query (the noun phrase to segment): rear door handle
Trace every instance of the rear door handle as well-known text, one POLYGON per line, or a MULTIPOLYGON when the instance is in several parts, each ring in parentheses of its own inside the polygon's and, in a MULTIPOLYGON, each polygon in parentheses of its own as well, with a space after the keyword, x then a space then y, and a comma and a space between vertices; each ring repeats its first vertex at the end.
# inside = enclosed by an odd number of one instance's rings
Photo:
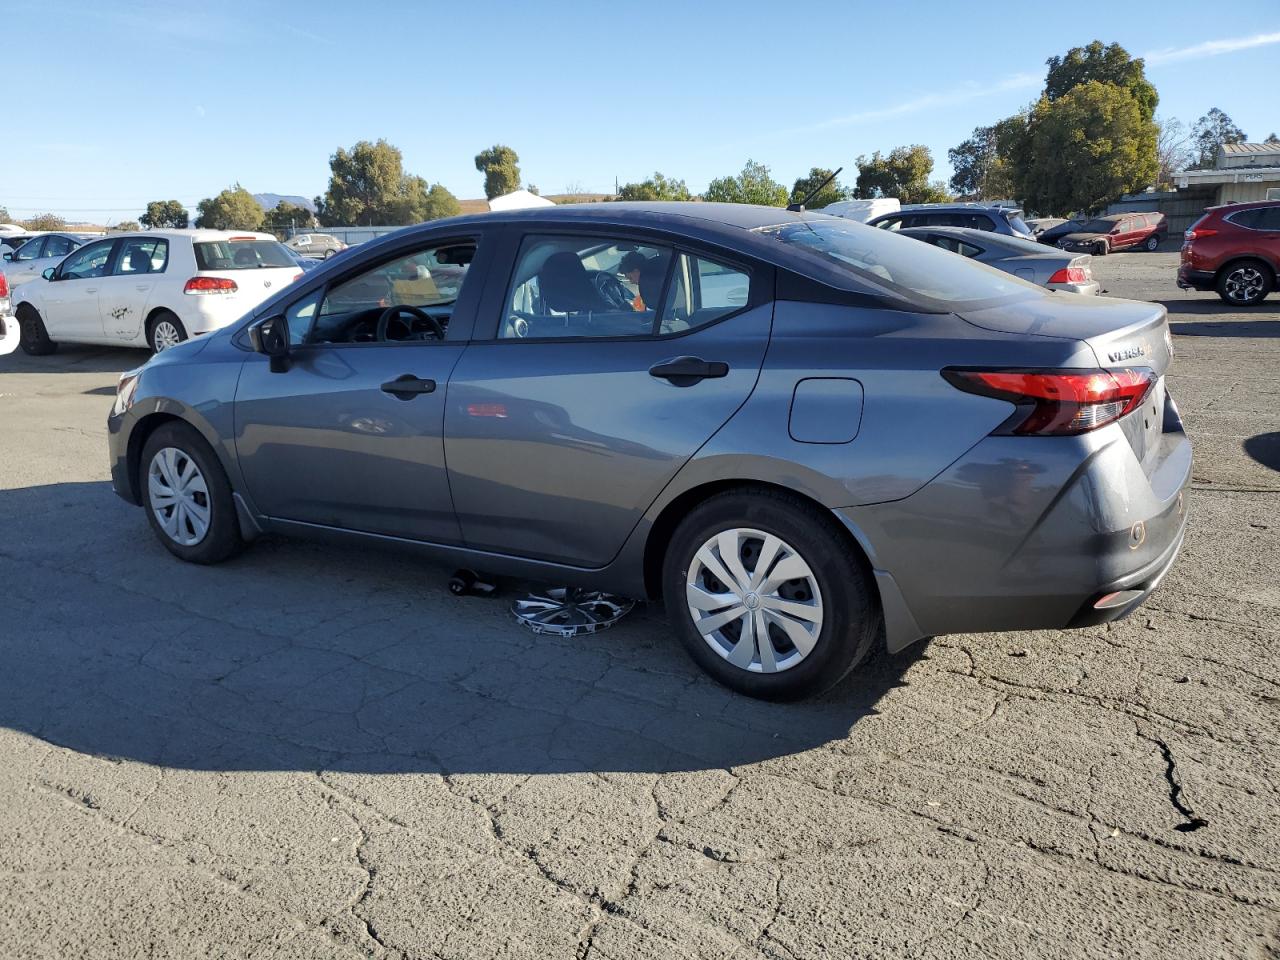
POLYGON ((401 400, 410 400, 421 394, 428 394, 434 392, 436 388, 436 382, 431 379, 419 378, 411 374, 404 374, 381 385, 381 390, 396 397, 401 400))
POLYGON ((726 377, 729 371, 728 363, 718 361, 708 361, 692 356, 682 356, 653 365, 649 370, 650 375, 656 378, 665 379, 672 384, 680 387, 693 385, 704 379, 726 377))

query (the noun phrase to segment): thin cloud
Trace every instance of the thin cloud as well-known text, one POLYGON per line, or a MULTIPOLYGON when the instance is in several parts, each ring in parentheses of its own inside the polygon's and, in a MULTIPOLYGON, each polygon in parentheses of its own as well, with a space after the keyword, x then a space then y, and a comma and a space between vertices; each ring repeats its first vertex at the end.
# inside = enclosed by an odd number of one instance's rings
POLYGON ((1182 48, 1168 48, 1145 54, 1143 58, 1148 65, 1159 65, 1167 63, 1211 57, 1280 43, 1280 32, 1273 32, 1246 37, 1209 41, 1182 48))

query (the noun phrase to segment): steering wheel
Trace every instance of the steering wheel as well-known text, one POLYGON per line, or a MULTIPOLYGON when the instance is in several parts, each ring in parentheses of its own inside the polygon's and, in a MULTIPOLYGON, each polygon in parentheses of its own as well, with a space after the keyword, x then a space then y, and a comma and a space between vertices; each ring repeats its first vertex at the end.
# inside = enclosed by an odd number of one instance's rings
POLYGON ((432 332, 438 340, 444 340, 446 336, 444 328, 436 319, 417 307, 410 305, 394 305, 387 308, 379 315, 376 328, 375 338, 376 342, 387 342, 390 324, 393 318, 408 331, 408 336, 400 339, 412 339, 414 335, 413 323, 400 319, 400 314, 407 314, 430 325, 432 332))
POLYGON ((593 281, 597 291, 611 307, 621 310, 633 310, 634 296, 622 282, 614 275, 606 271, 602 270, 596 273, 593 281))

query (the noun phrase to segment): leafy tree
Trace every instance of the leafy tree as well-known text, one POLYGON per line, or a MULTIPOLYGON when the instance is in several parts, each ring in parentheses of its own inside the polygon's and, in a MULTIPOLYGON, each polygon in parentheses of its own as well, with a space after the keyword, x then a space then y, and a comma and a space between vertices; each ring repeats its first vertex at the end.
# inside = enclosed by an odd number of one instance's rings
POLYGON ((1054 100, 1043 96, 1030 113, 1027 136, 1014 149, 1015 168, 1018 172, 1019 193, 1030 208, 1046 214, 1098 210, 1125 193, 1147 187, 1158 174, 1156 123, 1144 118, 1141 106, 1124 87, 1090 80, 1054 100))
POLYGON ((118 223, 110 228, 113 232, 135 232, 142 229, 138 221, 126 220, 118 223))
POLYGON ((10 222, 10 215, 8 209, 2 205, 0 205, 0 222, 10 222))
POLYGON ((950 181, 951 189, 961 194, 986 199, 1008 198, 1016 193, 1011 157, 1017 143, 1026 133, 1026 115, 1018 114, 988 126, 976 127, 970 138, 948 151, 948 158, 955 172, 950 181))
MULTIPOLYGON (((1270 145, 1280 144, 1280 137, 1275 132, 1271 132, 1263 142, 1270 145)), ((0 208, 0 212, 3 212, 3 208, 0 208)))
POLYGON ((316 199, 317 216, 321 225, 402 225, 457 213, 456 199, 441 185, 430 186, 424 178, 404 173, 401 151, 381 138, 375 143, 360 141, 349 150, 339 148, 330 158, 331 176, 326 194, 316 199))
POLYGON ((263 226, 264 214, 262 207, 247 190, 238 183, 231 188, 225 189, 215 197, 203 199, 198 203, 195 227, 225 230, 258 230, 263 226))
POLYGON ((620 187, 617 199, 627 201, 690 201, 692 196, 685 181, 667 177, 660 172, 655 172, 652 177, 644 181, 628 183, 620 187))
POLYGON ((1158 131, 1156 148, 1158 169, 1156 183, 1161 184, 1171 184, 1178 173, 1186 169, 1196 156, 1190 145, 1190 136, 1185 126, 1175 118, 1158 119, 1154 120, 1158 131))
POLYGON ((1197 121, 1192 131, 1192 137, 1197 157, 1195 167, 1199 169, 1214 168, 1219 147, 1226 144, 1241 143, 1247 141, 1247 135, 1219 108, 1214 107, 1197 121))
POLYGON ((856 197, 862 198, 895 197, 903 203, 943 202, 952 198, 942 181, 930 182, 928 178, 933 168, 932 154, 925 145, 898 146, 884 156, 877 150, 871 157, 859 156, 856 161, 859 171, 854 191, 856 197))
POLYGON ((263 229, 278 233, 284 233, 291 228, 311 228, 315 222, 314 214, 308 209, 288 201, 280 201, 275 207, 264 212, 263 229))
POLYGON ((706 201, 754 204, 769 206, 786 206, 788 194, 785 186, 771 179, 769 168, 765 165, 748 160, 740 174, 716 179, 709 184, 704 196, 706 201))
POLYGON ((65 230, 67 225, 64 219, 52 213, 44 213, 22 221, 20 225, 30 231, 56 231, 65 230))
POLYGON ((188 227, 189 221, 189 214, 183 205, 176 200, 149 202, 145 211, 139 219, 141 224, 151 229, 183 229, 188 227))
MULTIPOLYGON (((808 175, 795 179, 788 203, 800 203, 834 173, 832 170, 814 167, 810 170, 808 175)), ((812 197, 806 205, 810 209, 820 209, 830 204, 849 198, 850 191, 838 179, 834 179, 812 197)))
POLYGON ((484 186, 486 198, 490 199, 510 193, 520 188, 521 181, 518 155, 512 148, 499 144, 495 145, 477 154, 475 158, 475 168, 486 176, 484 186))
POLYGON ((1142 119, 1148 121, 1153 120, 1158 100, 1156 89, 1146 78, 1144 61, 1140 58, 1132 58, 1125 49, 1115 42, 1105 46, 1097 39, 1084 47, 1074 47, 1063 57, 1050 57, 1047 62, 1048 69, 1044 95, 1050 102, 1056 101, 1080 85, 1094 81, 1123 87, 1133 96, 1139 108, 1142 119))
POLYGON ((536 196, 540 196, 540 191, 538 187, 531 183, 525 186, 525 189, 530 193, 536 196))

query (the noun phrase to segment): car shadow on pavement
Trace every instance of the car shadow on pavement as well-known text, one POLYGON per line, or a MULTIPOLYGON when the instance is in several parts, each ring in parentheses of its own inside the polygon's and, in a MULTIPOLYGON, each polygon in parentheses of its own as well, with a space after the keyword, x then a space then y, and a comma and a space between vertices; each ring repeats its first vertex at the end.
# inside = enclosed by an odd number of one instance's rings
POLYGON ((1256 435, 1245 440, 1243 446, 1246 453, 1258 463, 1273 470, 1280 471, 1280 432, 1271 432, 1256 435))
POLYGON ((1197 336, 1221 338, 1280 338, 1280 319, 1258 320, 1229 320, 1196 322, 1170 320, 1170 328, 1173 335, 1186 336, 1197 336))
POLYGON ((113 373, 126 371, 142 365, 151 355, 148 350, 61 344, 54 354, 43 356, 29 356, 19 350, 0 361, 0 372, 79 373, 113 373))
POLYGON ((770 704, 737 696, 707 679, 685 656, 657 611, 643 605, 611 631, 573 639, 531 635, 509 617, 510 587, 496 599, 454 598, 444 586, 448 571, 397 555, 275 540, 262 540, 233 561, 210 568, 181 563, 159 546, 140 511, 115 498, 107 483, 67 483, 0 491, 0 582, 5 586, 5 627, 0 632, 0 724, 73 750, 106 758, 201 770, 336 770, 433 773, 667 772, 728 767, 790 755, 846 738, 852 726, 872 713, 920 652, 873 658, 830 694, 803 704, 770 704))

